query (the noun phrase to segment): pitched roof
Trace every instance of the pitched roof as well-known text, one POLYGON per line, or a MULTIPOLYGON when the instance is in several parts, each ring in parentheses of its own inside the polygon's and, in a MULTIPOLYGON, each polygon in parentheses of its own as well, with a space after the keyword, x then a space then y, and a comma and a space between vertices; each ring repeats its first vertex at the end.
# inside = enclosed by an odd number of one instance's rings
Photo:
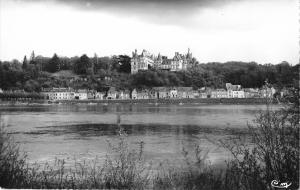
POLYGON ((169 89, 166 87, 153 87, 153 90, 160 91, 167 91, 169 89))
POLYGON ((191 91, 194 89, 191 87, 177 87, 177 90, 180 91, 191 91))

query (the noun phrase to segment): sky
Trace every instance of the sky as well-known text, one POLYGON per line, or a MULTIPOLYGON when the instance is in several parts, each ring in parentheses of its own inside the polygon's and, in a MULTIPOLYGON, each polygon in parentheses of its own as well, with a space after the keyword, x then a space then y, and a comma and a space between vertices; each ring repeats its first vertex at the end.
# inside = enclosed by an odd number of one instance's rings
POLYGON ((130 55, 136 48, 140 52, 145 49, 154 54, 160 53, 171 58, 176 52, 187 53, 188 47, 200 63, 213 62, 240 61, 254 61, 261 64, 269 63, 276 64, 286 60, 293 65, 299 63, 299 13, 300 6, 298 0, 0 0, 0 60, 23 59, 24 55, 29 56, 34 49, 35 54, 50 57, 55 53, 61 56, 80 56, 84 53, 91 57, 95 53, 99 56, 107 56, 123 54, 130 55))

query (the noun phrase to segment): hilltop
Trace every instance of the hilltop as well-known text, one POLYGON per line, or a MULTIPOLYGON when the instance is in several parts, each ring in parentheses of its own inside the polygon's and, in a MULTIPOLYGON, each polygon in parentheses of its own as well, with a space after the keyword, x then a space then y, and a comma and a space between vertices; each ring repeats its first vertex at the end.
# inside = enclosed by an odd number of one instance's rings
POLYGON ((107 57, 98 57, 97 55, 90 57, 83 55, 80 57, 60 57, 55 54, 52 58, 40 56, 35 57, 34 52, 28 60, 26 56, 22 62, 17 60, 0 62, 0 88, 4 90, 24 90, 28 92, 39 92, 42 88, 63 87, 70 87, 76 89, 82 88, 100 91, 112 86, 118 89, 142 89, 163 86, 170 87, 189 86, 198 89, 203 87, 218 88, 225 88, 225 83, 239 84, 246 88, 261 88, 264 84, 266 80, 275 87, 279 89, 286 87, 297 86, 299 79, 298 71, 300 64, 293 66, 286 62, 283 62, 276 65, 270 64, 260 64, 253 62, 237 62, 215 63, 200 63, 196 60, 184 70, 174 71, 151 68, 131 74, 131 57, 124 55, 118 55, 107 57))

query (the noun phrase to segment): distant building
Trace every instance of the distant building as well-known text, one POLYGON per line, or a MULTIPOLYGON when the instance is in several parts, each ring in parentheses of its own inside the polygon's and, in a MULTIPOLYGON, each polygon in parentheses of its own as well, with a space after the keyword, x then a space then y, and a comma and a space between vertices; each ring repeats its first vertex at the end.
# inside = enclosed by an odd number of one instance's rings
POLYGON ((159 53, 157 57, 149 53, 149 52, 145 50, 144 49, 140 55, 139 56, 136 49, 132 54, 131 63, 131 74, 135 74, 136 73, 140 70, 147 70, 152 67, 158 69, 164 70, 175 71, 186 70, 189 64, 193 62, 192 52, 191 54, 189 48, 187 54, 183 55, 184 54, 179 54, 179 52, 175 52, 175 56, 171 59, 169 59, 165 56, 161 56, 159 53))
POLYGON ((137 99, 137 90, 135 89, 133 89, 131 93, 131 99, 137 99))
POLYGON ((194 90, 193 93, 194 98, 199 98, 200 96, 200 94, 198 90, 194 90))
POLYGON ((232 98, 245 98, 245 94, 243 90, 238 90, 240 91, 232 91, 232 98))
POLYGON ((95 99, 95 91, 93 90, 88 90, 87 93, 87 99, 95 99))
POLYGON ((136 73, 140 70, 147 70, 151 67, 153 67, 154 63, 154 56, 149 53, 148 51, 144 50, 142 52, 139 56, 136 49, 135 52, 132 53, 131 64, 131 74, 135 74, 136 73))
POLYGON ((242 89, 241 85, 233 85, 230 83, 226 83, 227 93, 228 98, 245 98, 245 94, 243 90, 242 89))
POLYGON ((212 90, 211 93, 211 98, 228 98, 228 94, 226 90, 224 89, 215 89, 217 90, 212 90))
POLYGON ((149 90, 149 99, 158 99, 159 93, 156 89, 153 88, 149 90))
POLYGON ((108 91, 107 92, 106 99, 117 99, 117 92, 115 87, 110 87, 108 91))
POLYGON ((198 98, 208 98, 208 92, 206 88, 207 87, 203 87, 199 89, 198 90, 198 95, 199 93, 198 98))
POLYGON ((194 98, 193 90, 192 87, 179 87, 178 86, 177 91, 178 98, 194 98))
POLYGON ((245 98, 259 98, 260 97, 259 92, 259 90, 258 89, 250 88, 245 88, 243 89, 245 94, 245 98))
POLYGON ((81 89, 77 90, 74 94, 74 99, 80 100, 84 100, 88 99, 88 93, 86 89, 81 89))
POLYGON ((155 92, 157 100, 158 99, 164 99, 168 98, 169 92, 167 87, 153 87, 152 91, 153 90, 155 92))
POLYGON ((95 92, 95 99, 103 100, 105 95, 105 93, 103 92, 95 92))
POLYGON ((170 88, 170 90, 169 97, 172 98, 178 98, 178 93, 177 88, 170 88))
POLYGON ((140 90, 142 91, 138 91, 137 94, 137 99, 149 99, 149 94, 148 90, 140 90))
POLYGON ((208 98, 208 96, 207 92, 199 92, 199 98, 208 98))
POLYGON ((165 57, 162 62, 158 67, 159 69, 164 70, 170 71, 171 70, 172 60, 171 59, 167 59, 167 57, 165 57))
POLYGON ((74 99, 75 94, 73 89, 69 88, 43 88, 41 94, 43 94, 47 100, 67 100, 74 99))
POLYGON ((171 71, 175 71, 186 70, 188 66, 189 63, 192 62, 192 55, 189 51, 191 50, 188 49, 188 53, 185 55, 180 54, 177 52, 176 52, 174 57, 173 58, 171 62, 171 71))
POLYGON ((130 99, 130 91, 129 90, 125 90, 123 91, 119 91, 118 95, 118 99, 130 99))
POLYGON ((263 86, 261 90, 260 91, 260 96, 263 98, 272 98, 276 92, 276 91, 272 86, 271 88, 269 87, 263 86))

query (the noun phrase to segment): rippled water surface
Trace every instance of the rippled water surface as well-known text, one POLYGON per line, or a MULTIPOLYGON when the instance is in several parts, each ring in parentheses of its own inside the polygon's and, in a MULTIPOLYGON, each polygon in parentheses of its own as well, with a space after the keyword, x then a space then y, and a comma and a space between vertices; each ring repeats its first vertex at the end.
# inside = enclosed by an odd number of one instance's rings
POLYGON ((262 105, 175 105, 128 104, 95 105, 81 104, 76 105, 46 105, 24 106, 10 106, 0 107, 1 116, 4 121, 15 138, 21 145, 21 150, 28 152, 28 158, 30 162, 41 162, 52 161, 56 158, 73 159, 74 157, 78 160, 89 160, 97 157, 101 160, 104 160, 108 146, 108 141, 115 142, 118 137, 118 131, 117 118, 120 117, 120 123, 128 135, 127 140, 133 148, 138 147, 138 142, 143 141, 145 156, 148 161, 156 162, 168 159, 173 161, 182 159, 182 147, 190 151, 194 150, 195 145, 199 145, 206 151, 208 151, 208 157, 212 163, 219 163, 229 158, 229 153, 222 148, 216 146, 214 142, 235 135, 243 133, 247 127, 247 122, 251 122, 259 111, 266 108, 262 105))

